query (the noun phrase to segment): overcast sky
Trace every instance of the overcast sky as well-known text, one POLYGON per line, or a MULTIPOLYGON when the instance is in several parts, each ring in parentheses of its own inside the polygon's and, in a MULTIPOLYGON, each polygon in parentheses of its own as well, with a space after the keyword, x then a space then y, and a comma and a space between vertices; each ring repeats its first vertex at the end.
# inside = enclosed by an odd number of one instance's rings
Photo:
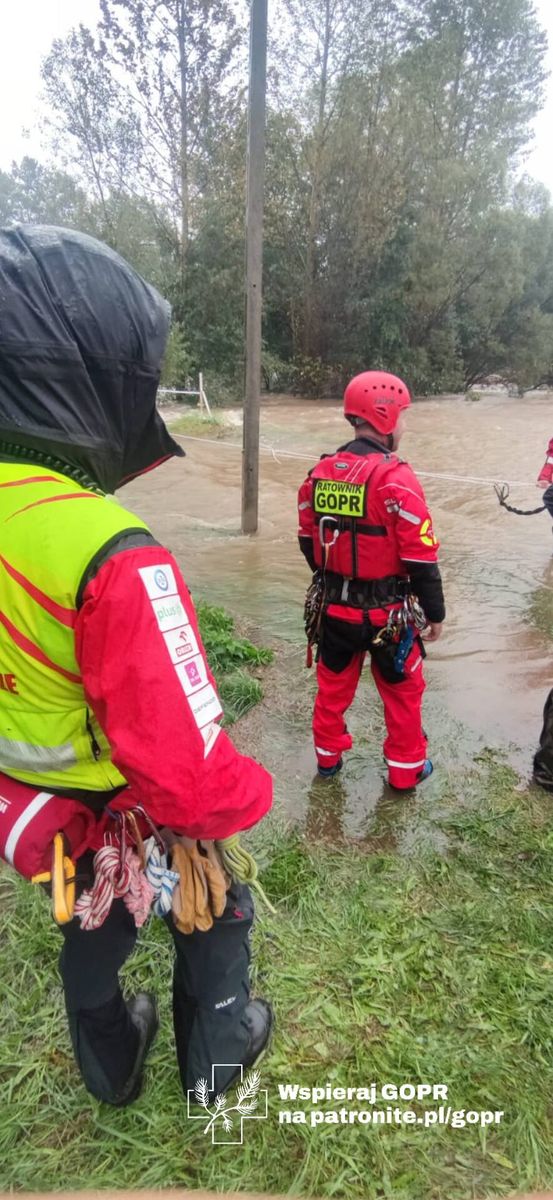
MULTIPOLYGON (((40 64, 55 37, 63 34, 80 21, 92 25, 99 13, 99 0, 12 0, 0 0, 0 12, 2 23, 0 42, 0 168, 9 169, 12 161, 26 154, 41 158, 41 142, 37 126, 40 115, 40 64)), ((549 80, 547 104, 535 123, 533 148, 527 160, 526 170, 547 185, 553 194, 553 78, 549 80)), ((549 37, 548 67, 553 73, 553 0, 535 0, 540 20, 549 37)))

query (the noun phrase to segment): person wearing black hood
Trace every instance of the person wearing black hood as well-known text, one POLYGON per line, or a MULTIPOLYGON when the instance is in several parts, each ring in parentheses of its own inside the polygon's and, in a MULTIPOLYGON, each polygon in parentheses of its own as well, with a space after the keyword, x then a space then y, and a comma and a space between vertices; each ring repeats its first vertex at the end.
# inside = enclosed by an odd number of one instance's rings
MULTIPOLYGON (((7 784, 17 781, 30 789, 32 814, 53 794, 82 803, 99 815, 129 785, 151 821, 189 839, 223 839, 257 823, 271 807, 271 778, 259 764, 237 752, 219 723, 222 711, 202 645, 193 605, 177 563, 141 520, 114 502, 113 490, 183 451, 168 433, 156 409, 155 399, 170 317, 170 307, 120 256, 93 238, 60 227, 20 226, 0 231, 0 769, 7 784)), ((249 943, 253 909, 249 888, 232 883, 223 913, 207 932, 183 933, 168 919, 175 945, 173 1012, 180 1074, 185 1092, 216 1067, 214 1085, 221 1092, 265 1047, 273 1025, 270 1004, 249 998, 249 943)), ((144 1061, 158 1024, 154 998, 144 992, 125 1002, 117 975, 136 940, 136 926, 122 899, 114 899, 105 922, 87 931, 76 917, 65 924, 60 966, 75 1057, 87 1088, 97 1098, 119 1107, 133 1101, 140 1091, 144 1061)), ((10 833, 11 863, 25 822, 17 821, 10 833)), ((77 863, 78 874, 88 867, 84 858, 77 863)))

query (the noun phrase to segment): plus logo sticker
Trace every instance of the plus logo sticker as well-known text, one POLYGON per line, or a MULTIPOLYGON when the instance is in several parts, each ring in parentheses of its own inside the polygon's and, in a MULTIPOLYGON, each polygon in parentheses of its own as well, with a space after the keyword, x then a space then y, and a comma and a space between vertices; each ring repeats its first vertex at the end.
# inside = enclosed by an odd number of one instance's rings
POLYGON ((189 1119, 204 1121, 204 1135, 210 1131, 212 1144, 228 1144, 243 1145, 244 1121, 254 1119, 268 1119, 268 1090, 260 1088, 260 1073, 256 1070, 250 1071, 245 1078, 242 1064, 213 1064, 212 1068, 210 1089, 206 1078, 197 1079, 195 1088, 187 1090, 187 1115, 189 1119), (227 1095, 215 1092, 215 1072, 217 1067, 238 1068, 240 1080, 236 1088, 236 1102, 232 1102, 227 1095), (205 1109, 203 1113, 191 1113, 190 1108, 193 1102, 205 1109))

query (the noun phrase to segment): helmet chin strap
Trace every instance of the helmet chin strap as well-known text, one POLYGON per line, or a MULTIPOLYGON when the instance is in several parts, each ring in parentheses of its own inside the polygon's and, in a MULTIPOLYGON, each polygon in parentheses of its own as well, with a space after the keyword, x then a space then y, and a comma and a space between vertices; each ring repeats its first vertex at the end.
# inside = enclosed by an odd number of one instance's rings
POLYGON ((357 438, 368 437, 372 440, 377 442, 385 448, 389 450, 393 450, 394 433, 382 434, 367 422, 360 421, 356 423, 354 418, 348 418, 354 429, 357 438), (364 430, 367 432, 362 432, 364 430))

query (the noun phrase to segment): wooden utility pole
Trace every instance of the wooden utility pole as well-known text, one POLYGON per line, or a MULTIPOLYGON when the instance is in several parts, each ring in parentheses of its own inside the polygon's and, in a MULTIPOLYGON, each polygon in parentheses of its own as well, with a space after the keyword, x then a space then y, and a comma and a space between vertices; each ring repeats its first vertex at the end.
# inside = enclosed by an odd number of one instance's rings
POLYGON ((258 526, 259 450, 259 418, 261 363, 263 205, 265 145, 266 71, 267 43, 267 0, 251 0, 247 173, 246 230, 246 358, 243 424, 242 515, 242 533, 256 533, 258 526))

